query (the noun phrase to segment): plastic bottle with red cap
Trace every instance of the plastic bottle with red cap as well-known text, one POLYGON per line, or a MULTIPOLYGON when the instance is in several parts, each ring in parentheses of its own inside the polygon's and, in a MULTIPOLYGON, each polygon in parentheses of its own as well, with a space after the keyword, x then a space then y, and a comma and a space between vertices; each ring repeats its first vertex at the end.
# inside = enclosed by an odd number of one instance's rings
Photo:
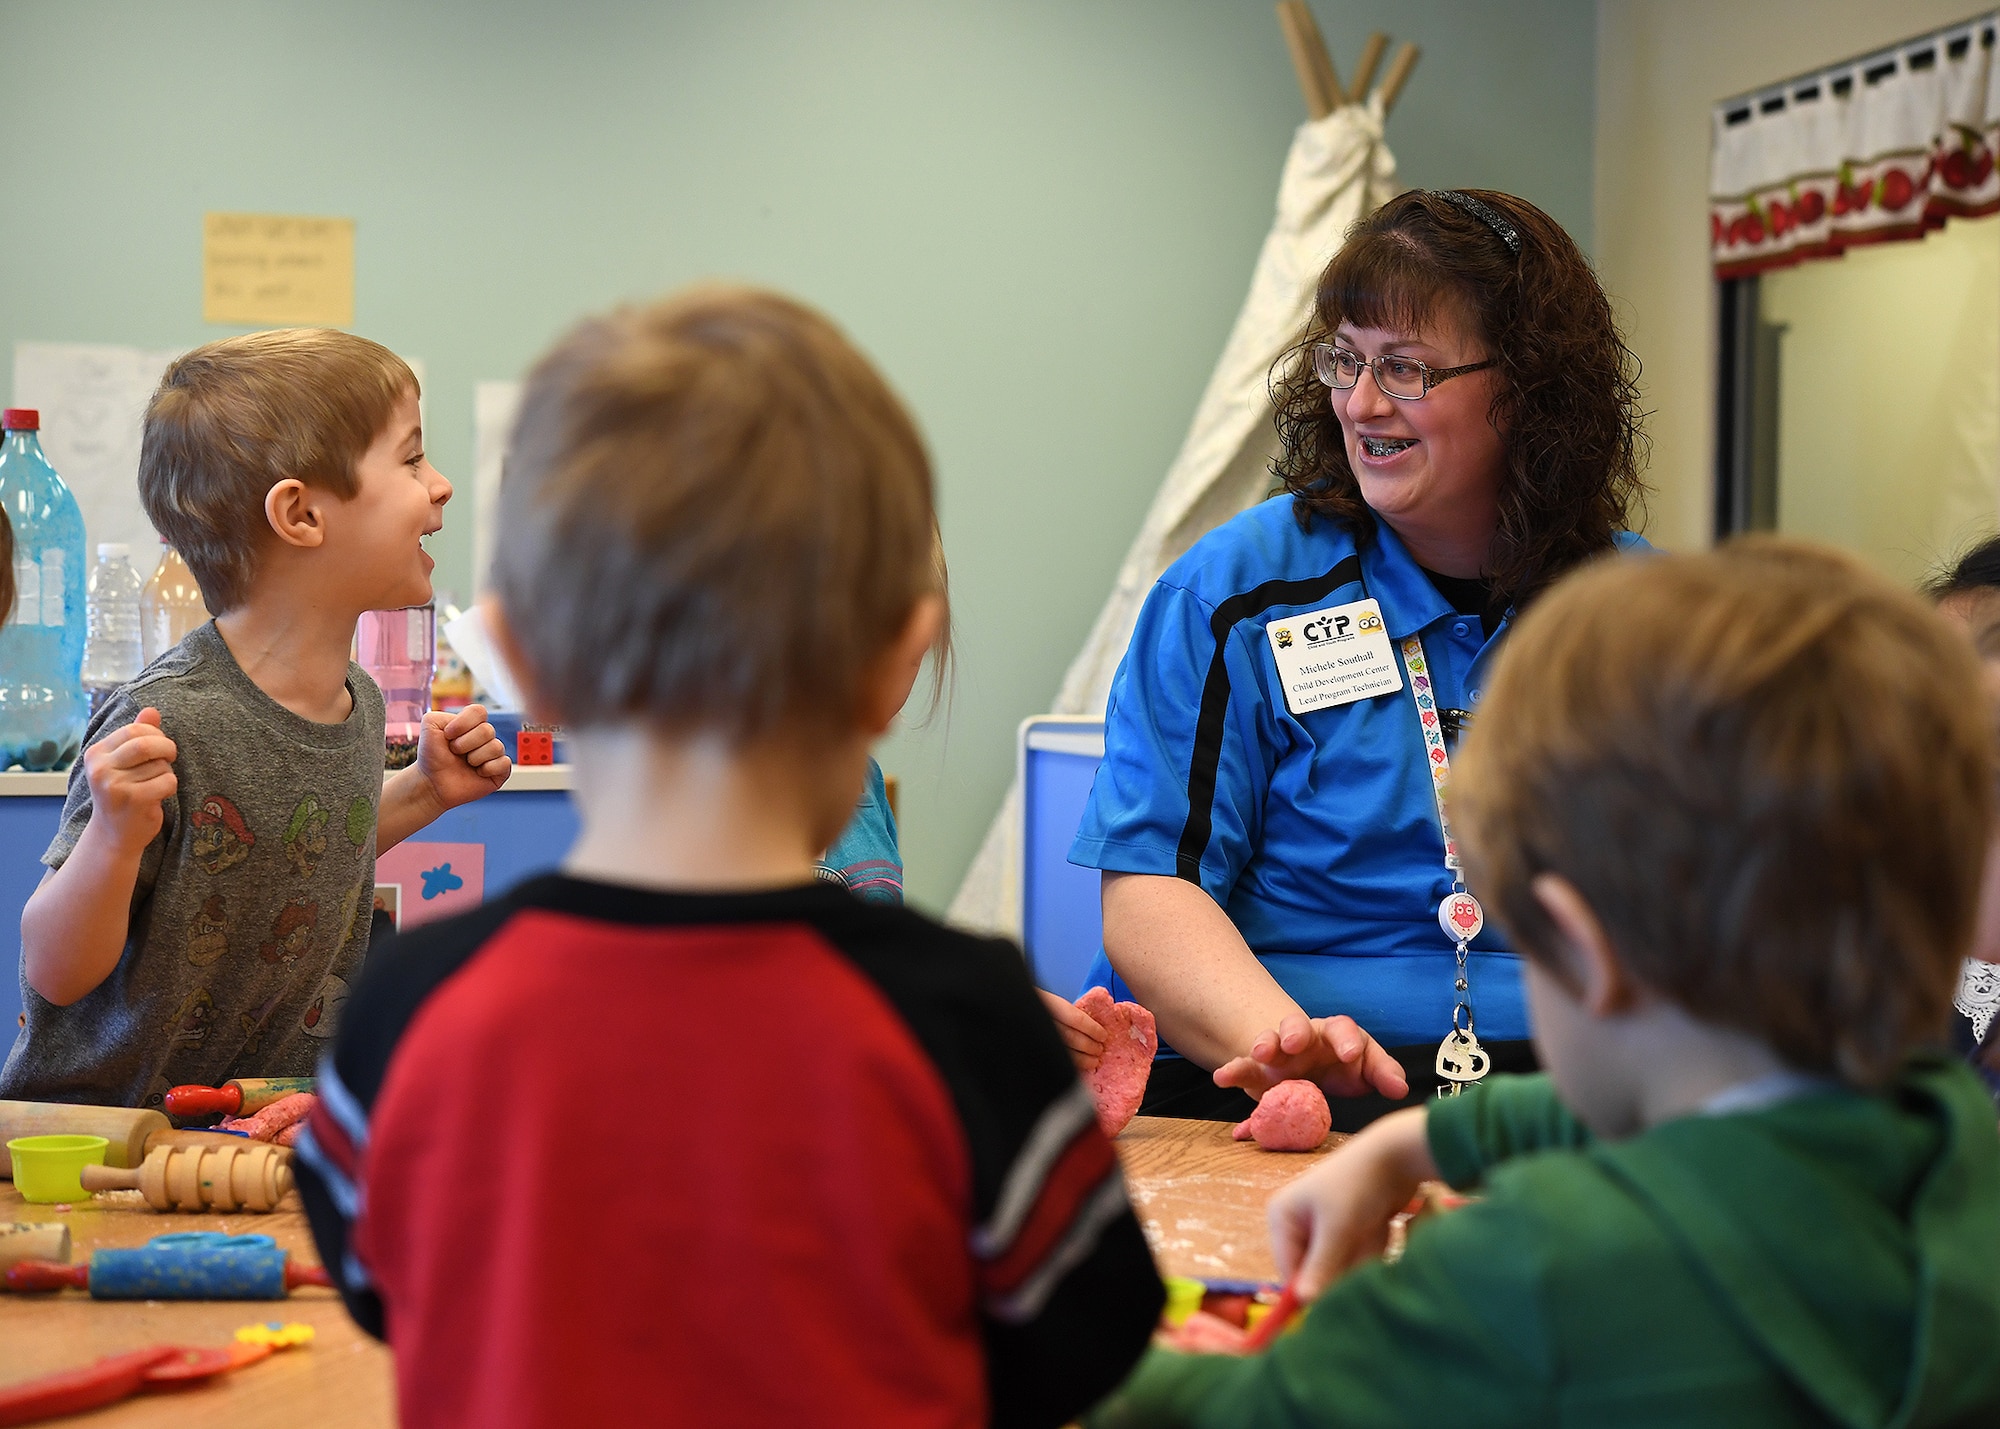
POLYGON ((13 528, 16 601, 0 633, 0 770, 17 766, 36 771, 66 768, 77 756, 88 712, 79 677, 87 628, 84 523, 76 499, 44 455, 39 440, 39 413, 33 409, 8 408, 0 413, 0 501, 13 528))

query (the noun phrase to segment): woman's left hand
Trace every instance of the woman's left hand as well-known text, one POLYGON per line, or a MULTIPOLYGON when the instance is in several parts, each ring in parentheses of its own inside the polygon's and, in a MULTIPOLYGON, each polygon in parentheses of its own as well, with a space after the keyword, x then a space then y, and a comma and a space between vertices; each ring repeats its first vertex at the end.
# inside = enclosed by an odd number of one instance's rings
POLYGON ((1215 1070, 1213 1080, 1217 1086, 1238 1087, 1257 1098, 1284 1080, 1309 1079, 1331 1096, 1360 1096, 1372 1091, 1395 1100, 1408 1094, 1408 1081, 1399 1063, 1351 1018, 1344 1015, 1309 1019, 1300 1013, 1286 1017, 1276 1031, 1265 1031, 1254 1040, 1249 1054, 1236 1057, 1215 1070))

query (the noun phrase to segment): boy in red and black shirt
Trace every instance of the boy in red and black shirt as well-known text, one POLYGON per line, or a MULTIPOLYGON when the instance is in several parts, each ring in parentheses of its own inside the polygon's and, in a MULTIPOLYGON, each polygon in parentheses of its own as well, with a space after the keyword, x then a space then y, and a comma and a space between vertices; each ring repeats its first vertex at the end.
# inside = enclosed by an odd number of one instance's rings
POLYGON ((569 727, 583 830, 562 868, 465 917, 413 930, 370 964, 322 1077, 320 1109, 300 1142, 300 1181, 321 1251, 359 1322, 394 1345, 403 1424, 678 1423, 944 1425, 1063 1424, 1117 1384, 1144 1347, 1164 1294, 1089 1100, 1015 950, 815 882, 814 863, 858 801, 870 746, 900 708, 943 615, 932 572, 930 468, 912 422, 878 375, 823 317, 768 293, 713 289, 582 325, 529 379, 504 490, 493 616, 537 716, 569 727))

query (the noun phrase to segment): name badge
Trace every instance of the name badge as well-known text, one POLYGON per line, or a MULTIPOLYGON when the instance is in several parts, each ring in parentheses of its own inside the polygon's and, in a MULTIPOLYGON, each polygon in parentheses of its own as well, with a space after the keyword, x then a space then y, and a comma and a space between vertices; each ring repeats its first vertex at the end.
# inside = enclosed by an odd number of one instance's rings
POLYGON ((1289 710, 1296 716, 1403 689, 1403 681, 1376 600, 1370 599, 1273 621, 1265 627, 1289 710))

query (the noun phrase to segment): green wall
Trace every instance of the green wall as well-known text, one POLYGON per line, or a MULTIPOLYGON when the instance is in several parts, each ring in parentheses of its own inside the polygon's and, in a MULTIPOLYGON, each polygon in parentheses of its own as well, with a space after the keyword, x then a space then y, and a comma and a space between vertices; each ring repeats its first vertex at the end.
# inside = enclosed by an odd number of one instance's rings
MULTIPOLYGON (((1011 772, 1014 724, 1045 707, 1175 449, 1244 291, 1301 104, 1269 0, 993 0, 982 5, 875 0, 834 3, 474 3, 0 0, 0 125, 9 164, 0 228, 0 356, 20 339, 187 346, 225 333, 200 321, 200 218, 207 209, 334 215, 358 219, 356 329, 427 363, 430 442, 437 465, 469 490, 473 382, 517 375, 578 314, 714 275, 782 286, 827 309, 876 357, 913 407, 937 457, 961 662, 949 717, 891 739, 882 762, 902 779, 910 892, 933 909, 946 903, 1011 772)), ((1508 188, 1535 200, 1589 242, 1595 9, 1590 0, 1424 0, 1396 5, 1317 0, 1321 23, 1343 73, 1378 25, 1426 51, 1388 131, 1407 183, 1508 188)), ((469 500, 440 538, 440 584, 464 593, 470 585, 469 500)))

